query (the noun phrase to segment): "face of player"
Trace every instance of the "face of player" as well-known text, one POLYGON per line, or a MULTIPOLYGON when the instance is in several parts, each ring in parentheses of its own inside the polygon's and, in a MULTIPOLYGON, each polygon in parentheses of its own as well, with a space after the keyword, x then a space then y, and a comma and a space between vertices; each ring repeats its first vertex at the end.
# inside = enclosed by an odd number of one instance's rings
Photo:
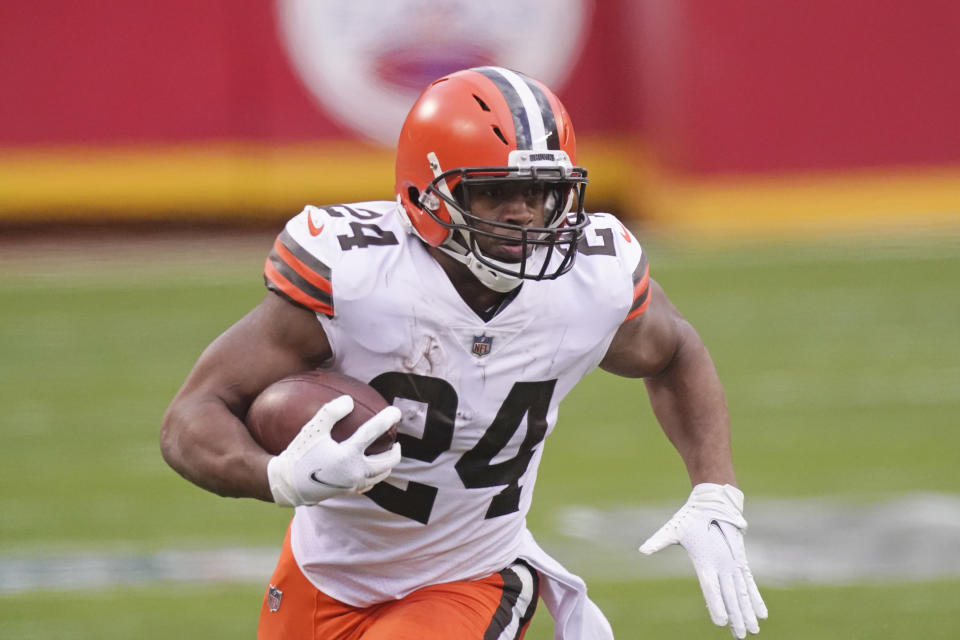
MULTIPOLYGON (((544 227, 546 189, 542 183, 531 181, 514 183, 497 182, 469 185, 469 200, 471 213, 481 219, 524 227, 544 227)), ((487 231, 510 238, 493 237, 480 233, 474 234, 478 245, 484 254, 496 259, 508 262, 519 262, 523 257, 523 250, 520 239, 522 233, 520 229, 509 229, 476 223, 476 228, 481 231, 487 231)))

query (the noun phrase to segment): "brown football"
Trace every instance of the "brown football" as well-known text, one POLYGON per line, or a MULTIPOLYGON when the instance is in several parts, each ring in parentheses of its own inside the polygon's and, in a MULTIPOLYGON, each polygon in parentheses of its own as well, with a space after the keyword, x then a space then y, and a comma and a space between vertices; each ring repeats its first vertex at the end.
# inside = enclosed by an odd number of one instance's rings
MULTIPOLYGON (((303 427, 324 404, 344 394, 354 398, 354 410, 334 425, 330 436, 337 442, 343 441, 351 435, 368 419, 389 405, 383 397, 373 387, 354 378, 334 372, 314 370, 293 374, 270 385, 259 394, 248 411, 245 422, 253 438, 268 452, 275 455, 282 452, 303 427)), ((370 454, 386 451, 396 441, 396 424, 366 449, 365 453, 370 454)))

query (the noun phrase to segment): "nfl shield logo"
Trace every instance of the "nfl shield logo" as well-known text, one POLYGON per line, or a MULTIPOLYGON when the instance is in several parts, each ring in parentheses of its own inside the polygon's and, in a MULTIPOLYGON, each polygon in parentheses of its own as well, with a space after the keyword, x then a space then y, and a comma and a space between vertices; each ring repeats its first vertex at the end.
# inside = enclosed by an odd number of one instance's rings
POLYGON ((482 357, 489 354, 491 350, 493 340, 492 336, 480 335, 482 336, 474 336, 472 351, 473 355, 478 357, 482 357))
POLYGON ((272 584, 270 584, 268 589, 267 602, 270 612, 276 612, 280 608, 283 592, 272 584))

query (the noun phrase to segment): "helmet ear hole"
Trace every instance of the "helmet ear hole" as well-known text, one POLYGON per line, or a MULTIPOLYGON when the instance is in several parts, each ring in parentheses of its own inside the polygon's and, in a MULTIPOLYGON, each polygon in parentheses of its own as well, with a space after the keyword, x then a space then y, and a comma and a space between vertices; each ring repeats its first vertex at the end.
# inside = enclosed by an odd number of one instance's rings
POLYGON ((410 186, 407 191, 407 195, 411 203, 415 204, 418 208, 423 209, 423 205, 421 204, 419 199, 420 193, 418 189, 414 186, 410 186))

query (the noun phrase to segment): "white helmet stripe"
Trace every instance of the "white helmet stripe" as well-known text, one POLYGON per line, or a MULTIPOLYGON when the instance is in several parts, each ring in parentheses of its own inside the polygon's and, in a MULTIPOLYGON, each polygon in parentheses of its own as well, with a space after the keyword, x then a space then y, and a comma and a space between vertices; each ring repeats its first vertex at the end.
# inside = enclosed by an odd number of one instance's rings
POLYGON ((555 135, 552 112, 549 111, 549 105, 542 105, 539 101, 525 78, 516 72, 500 67, 482 67, 474 69, 496 82, 511 109, 515 125, 518 148, 539 151, 548 150, 548 139, 555 135), (542 106, 546 106, 552 123, 545 122, 542 106))

